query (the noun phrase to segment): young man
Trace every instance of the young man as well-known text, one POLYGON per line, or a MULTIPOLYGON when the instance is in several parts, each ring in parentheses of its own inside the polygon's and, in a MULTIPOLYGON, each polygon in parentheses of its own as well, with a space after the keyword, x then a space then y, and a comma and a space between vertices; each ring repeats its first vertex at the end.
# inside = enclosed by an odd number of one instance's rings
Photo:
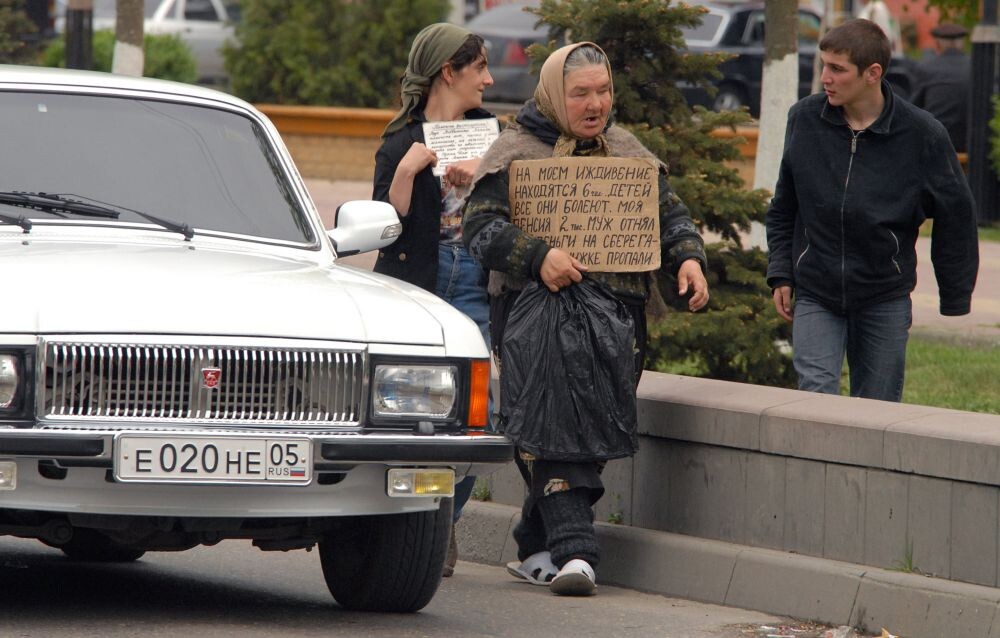
POLYGON ((911 323, 911 294, 916 282, 915 241, 924 218, 933 218, 932 258, 940 294, 940 310, 943 315, 967 315, 978 268, 978 244, 973 199, 955 152, 943 126, 926 113, 894 95, 883 77, 890 60, 890 43, 880 28, 869 20, 856 19, 831 30, 820 42, 823 92, 800 100, 789 112, 784 150, 776 191, 765 220, 770 254, 767 278, 778 314, 793 324, 794 363, 801 389, 838 395, 843 358, 848 355, 851 395, 898 402, 902 395, 907 337, 911 323))

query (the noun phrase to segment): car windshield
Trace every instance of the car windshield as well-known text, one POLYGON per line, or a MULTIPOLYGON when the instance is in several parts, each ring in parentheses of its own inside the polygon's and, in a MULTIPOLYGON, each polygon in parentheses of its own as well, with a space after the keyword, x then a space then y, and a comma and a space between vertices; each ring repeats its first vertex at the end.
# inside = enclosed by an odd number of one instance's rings
MULTIPOLYGON (((302 212, 262 128, 248 117, 218 109, 151 100, 49 93, 5 92, 0 100, 0 136, 9 152, 0 154, 0 191, 69 194, 122 208, 118 222, 149 223, 126 208, 189 225, 200 232, 215 231, 297 243, 312 243, 316 240, 306 215, 302 212)), ((37 210, 16 210, 0 204, 0 212, 47 221, 57 220, 59 215, 37 210)), ((91 223, 110 224, 116 221, 103 219, 91 223)))
POLYGON ((722 22, 722 16, 715 13, 707 13, 702 16, 702 20, 700 24, 694 27, 682 27, 681 30, 685 41, 689 43, 696 42, 700 43, 711 42, 714 40, 722 22))
MULTIPOLYGON (((117 0, 93 0, 93 16, 97 18, 115 18, 116 12, 117 0)), ((160 4, 162 0, 144 0, 144 17, 151 18, 160 4)))

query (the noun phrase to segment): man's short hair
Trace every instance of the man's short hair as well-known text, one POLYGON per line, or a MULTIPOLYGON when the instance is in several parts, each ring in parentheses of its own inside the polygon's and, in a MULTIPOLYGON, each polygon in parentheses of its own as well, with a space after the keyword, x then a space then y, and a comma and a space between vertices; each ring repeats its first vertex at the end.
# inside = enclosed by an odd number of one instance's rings
POLYGON ((891 58, 892 49, 888 38, 881 28, 875 23, 866 19, 851 19, 832 29, 821 39, 819 46, 819 50, 835 53, 846 53, 851 63, 857 66, 859 75, 873 64, 878 64, 882 67, 883 76, 888 69, 891 58))

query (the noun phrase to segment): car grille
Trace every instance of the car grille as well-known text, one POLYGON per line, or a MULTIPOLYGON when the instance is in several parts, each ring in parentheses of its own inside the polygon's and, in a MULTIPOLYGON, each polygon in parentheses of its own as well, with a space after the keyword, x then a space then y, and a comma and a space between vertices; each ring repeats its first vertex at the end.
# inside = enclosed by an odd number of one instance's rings
POLYGON ((44 418, 163 421, 274 423, 279 424, 356 425, 359 421, 364 392, 365 358, 364 351, 251 347, 202 347, 150 344, 63 342, 46 342, 43 349, 43 379, 39 404, 44 418))

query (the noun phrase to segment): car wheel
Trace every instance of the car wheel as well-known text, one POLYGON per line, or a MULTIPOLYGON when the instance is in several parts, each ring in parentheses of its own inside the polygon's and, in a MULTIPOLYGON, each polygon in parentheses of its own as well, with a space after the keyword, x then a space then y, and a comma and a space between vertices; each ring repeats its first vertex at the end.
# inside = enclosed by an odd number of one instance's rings
POLYGON ((388 612, 416 612, 428 604, 439 586, 451 529, 452 499, 444 499, 439 510, 414 513, 357 517, 337 532, 329 535, 318 545, 324 578, 331 594, 342 607, 353 610, 388 612))
POLYGON ((713 110, 718 111, 737 111, 750 104, 742 87, 730 84, 725 84, 720 86, 713 102, 713 110))
POLYGON ((137 560, 144 555, 145 551, 131 548, 115 542, 103 534, 94 530, 76 528, 69 542, 56 546, 68 557, 75 560, 93 562, 131 562, 137 560))

